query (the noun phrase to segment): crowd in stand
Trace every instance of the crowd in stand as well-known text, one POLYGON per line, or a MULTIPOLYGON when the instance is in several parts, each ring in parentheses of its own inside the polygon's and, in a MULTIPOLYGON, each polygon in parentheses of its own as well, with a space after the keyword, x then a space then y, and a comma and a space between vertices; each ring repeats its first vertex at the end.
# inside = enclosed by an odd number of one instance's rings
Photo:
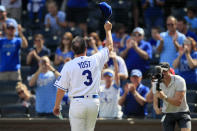
MULTIPOLYGON (((113 10, 113 15, 111 20, 113 24, 113 29, 112 36, 114 44, 114 51, 110 54, 110 59, 105 65, 102 75, 102 81, 100 90, 100 100, 101 104, 99 113, 99 117, 104 118, 123 118, 132 117, 145 118, 148 114, 147 103, 153 102, 146 97, 150 92, 151 84, 143 84, 143 80, 150 80, 149 74, 152 67, 160 62, 168 62, 171 68, 174 68, 176 74, 180 75, 185 79, 188 90, 193 85, 197 85, 197 12, 195 8, 197 4, 195 1, 178 0, 174 3, 169 0, 131 0, 129 1, 115 0, 111 3, 113 10), (130 17, 129 13, 133 14, 130 17)), ((56 1, 48 0, 30 0, 26 1, 18 0, 1 0, 0 11, 0 81, 19 81, 16 87, 16 91, 21 99, 19 102, 25 106, 34 105, 38 117, 54 117, 52 112, 55 102, 56 89, 53 84, 64 64, 74 58, 74 54, 71 48, 71 43, 73 38, 78 35, 82 35, 88 45, 87 56, 93 55, 105 46, 105 41, 103 28, 99 28, 104 22, 95 1, 83 0, 60 0, 56 1), (30 66, 29 77, 22 80, 21 66, 30 66), (24 56, 20 56, 20 52, 25 52, 24 56), (25 59, 25 63, 21 63, 21 59, 25 59), (25 82, 25 86, 22 82, 25 82)), ((65 103, 69 105, 68 97, 65 93, 65 103)))

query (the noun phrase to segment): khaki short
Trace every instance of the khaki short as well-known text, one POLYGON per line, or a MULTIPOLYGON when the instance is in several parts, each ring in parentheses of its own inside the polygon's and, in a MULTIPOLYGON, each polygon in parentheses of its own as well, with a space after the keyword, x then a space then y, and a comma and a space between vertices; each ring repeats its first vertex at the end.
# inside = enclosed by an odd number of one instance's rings
POLYGON ((21 71, 19 70, 17 71, 4 72, 0 72, 0 80, 7 80, 20 81, 22 80, 21 75, 21 71))

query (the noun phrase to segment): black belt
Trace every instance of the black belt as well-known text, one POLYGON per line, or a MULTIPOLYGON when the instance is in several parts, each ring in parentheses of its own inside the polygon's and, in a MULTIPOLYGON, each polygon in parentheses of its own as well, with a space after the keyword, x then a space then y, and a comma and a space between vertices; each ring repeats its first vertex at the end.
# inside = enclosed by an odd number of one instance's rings
POLYGON ((73 96, 73 98, 99 98, 99 95, 85 95, 83 96, 73 96))
POLYGON ((180 114, 189 114, 190 116, 190 111, 186 111, 188 112, 181 112, 169 113, 164 113, 162 114, 167 115, 180 114))

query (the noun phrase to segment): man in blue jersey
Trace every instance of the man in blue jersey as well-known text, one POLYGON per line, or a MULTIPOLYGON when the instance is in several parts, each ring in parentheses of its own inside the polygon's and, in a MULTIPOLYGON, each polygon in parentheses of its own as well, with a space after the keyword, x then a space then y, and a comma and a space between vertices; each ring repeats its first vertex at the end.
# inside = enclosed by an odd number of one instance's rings
POLYGON ((126 46, 124 50, 120 53, 120 56, 124 58, 125 60, 126 65, 129 73, 130 75, 131 70, 136 69, 138 69, 142 71, 143 75, 147 76, 145 75, 149 72, 147 72, 149 69, 150 68, 149 61, 152 57, 152 48, 149 42, 145 41, 144 38, 145 34, 144 29, 140 27, 136 27, 133 31, 132 35, 128 39, 126 42, 126 46))
POLYGON ((17 24, 12 21, 7 21, 6 24, 6 36, 2 38, 0 38, 0 80, 21 80, 20 67, 21 67, 20 62, 20 51, 21 47, 25 49, 28 45, 28 43, 22 32, 22 28, 19 24, 18 27, 19 37, 15 37, 16 27, 17 29, 17 24))
POLYGON ((124 117, 138 117, 142 118, 146 116, 147 115, 146 98, 145 100, 146 95, 149 91, 149 88, 145 86, 141 83, 142 77, 142 73, 141 71, 137 69, 134 69, 131 71, 130 80, 133 83, 129 83, 125 85, 124 92, 120 99, 119 100, 119 104, 124 107, 123 109, 124 117))

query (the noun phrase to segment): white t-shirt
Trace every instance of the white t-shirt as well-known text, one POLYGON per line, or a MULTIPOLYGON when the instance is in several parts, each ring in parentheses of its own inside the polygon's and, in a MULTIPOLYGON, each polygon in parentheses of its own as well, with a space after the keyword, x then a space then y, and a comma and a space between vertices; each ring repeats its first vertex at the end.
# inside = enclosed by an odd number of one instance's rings
POLYGON ((121 118, 123 114, 121 110, 121 106, 118 103, 119 98, 120 100, 120 88, 118 86, 114 85, 113 84, 110 88, 106 88, 105 85, 101 85, 100 88, 100 104, 99 117, 104 118, 121 118))
MULTIPOLYGON (((164 83, 160 83, 160 87, 165 94, 166 94, 168 98, 170 98, 174 97, 175 93, 175 92, 180 91, 186 91, 186 85, 185 80, 181 77, 177 75, 171 75, 171 81, 167 88, 164 83)), ((175 106, 169 103, 164 100, 163 103, 162 112, 165 113, 172 113, 181 112, 185 112, 189 111, 189 108, 187 104, 186 97, 186 92, 184 96, 184 97, 180 106, 175 106)), ((153 82, 152 87, 153 94, 156 94, 156 82, 153 82)))
POLYGON ((101 71, 103 68, 104 64, 108 61, 109 57, 109 52, 108 48, 103 48, 102 50, 95 54, 91 56, 83 56, 75 58, 65 64, 61 72, 61 76, 56 80, 55 85, 57 87, 65 91, 69 90, 68 91, 68 95, 69 97, 78 96, 98 94, 99 93, 99 89, 101 76, 101 71))
MULTIPOLYGON (((125 62, 123 58, 119 56, 116 56, 116 59, 118 63, 118 73, 123 74, 123 75, 128 76, 128 73, 127 68, 125 62)), ((114 65, 112 65, 108 68, 112 68, 110 69, 114 70, 114 65)))

